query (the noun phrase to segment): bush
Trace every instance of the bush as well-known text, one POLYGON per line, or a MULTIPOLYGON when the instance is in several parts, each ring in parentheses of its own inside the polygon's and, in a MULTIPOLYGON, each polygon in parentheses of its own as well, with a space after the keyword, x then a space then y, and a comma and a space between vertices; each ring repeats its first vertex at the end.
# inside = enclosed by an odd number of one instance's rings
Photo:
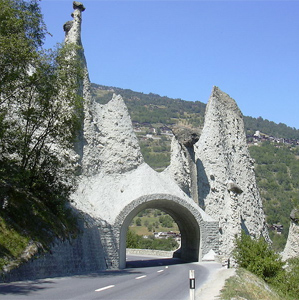
POLYGON ((258 276, 263 279, 267 282, 272 282, 275 278, 279 276, 285 272, 283 268, 284 264, 281 259, 279 255, 269 248, 269 246, 261 236, 259 239, 253 239, 248 235, 242 232, 241 236, 236 239, 236 247, 233 255, 235 259, 239 266, 244 268, 258 276))
POLYGON ((298 300, 299 290, 299 257, 294 258, 287 260, 287 266, 285 269, 285 264, 281 259, 279 255, 269 248, 269 246, 263 238, 254 239, 242 232, 241 236, 236 239, 236 247, 233 254, 234 257, 239 266, 251 272, 269 283, 282 295, 283 299, 294 299, 298 300))
POLYGON ((287 295, 291 298, 295 299, 299 299, 299 257, 294 258, 290 259, 287 262, 287 266, 286 271, 283 277, 280 278, 278 287, 280 291, 287 295))

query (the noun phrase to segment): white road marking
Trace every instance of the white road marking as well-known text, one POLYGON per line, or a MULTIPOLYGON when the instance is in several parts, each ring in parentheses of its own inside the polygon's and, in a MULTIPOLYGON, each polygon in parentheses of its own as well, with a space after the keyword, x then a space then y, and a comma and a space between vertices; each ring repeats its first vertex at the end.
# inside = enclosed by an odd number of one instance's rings
POLYGON ((114 287, 116 285, 111 285, 95 290, 95 292, 98 292, 106 290, 114 287))
POLYGON ((143 275, 135 278, 136 280, 141 279, 146 277, 146 275, 143 275))
POLYGON ((167 269, 168 267, 169 266, 164 267, 167 269))
POLYGON ((158 273, 163 272, 165 270, 160 270, 158 271, 156 272, 158 273))

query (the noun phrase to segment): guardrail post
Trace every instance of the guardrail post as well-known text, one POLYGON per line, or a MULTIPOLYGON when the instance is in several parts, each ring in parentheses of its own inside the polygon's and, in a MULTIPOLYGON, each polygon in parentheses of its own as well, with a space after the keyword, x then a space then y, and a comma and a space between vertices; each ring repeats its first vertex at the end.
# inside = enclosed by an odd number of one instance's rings
POLYGON ((190 290, 190 300, 195 300, 195 281, 194 270, 189 270, 189 274, 190 290))

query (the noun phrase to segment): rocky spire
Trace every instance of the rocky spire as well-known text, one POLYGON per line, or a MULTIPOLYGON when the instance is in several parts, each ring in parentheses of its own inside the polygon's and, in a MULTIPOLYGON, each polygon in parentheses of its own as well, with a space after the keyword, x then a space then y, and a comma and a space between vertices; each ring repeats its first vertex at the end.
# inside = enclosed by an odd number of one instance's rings
POLYGON ((98 173, 115 174, 113 173, 121 174, 132 170, 136 168, 143 162, 143 158, 140 149, 138 141, 134 131, 128 110, 121 96, 114 94, 111 100, 106 105, 101 105, 97 103, 93 103, 89 109, 92 117, 92 122, 90 126, 86 127, 84 134, 85 138, 90 142, 84 146, 84 164, 87 174, 94 174, 98 173))
POLYGON ((297 257, 299 256, 299 209, 297 208, 298 209, 293 209, 290 215, 290 225, 288 237, 287 242, 285 248, 283 252, 283 260, 286 260, 290 258, 297 257))
POLYGON ((94 100, 91 91, 91 85, 89 77, 87 65, 81 40, 81 33, 82 13, 85 9, 84 4, 74 0, 73 5, 74 11, 72 14, 73 20, 65 23, 63 27, 65 32, 65 44, 72 44, 80 47, 75 51, 78 51, 79 57, 82 61, 83 71, 83 79, 78 88, 78 93, 84 100, 84 118, 80 135, 76 147, 76 151, 80 157, 81 173, 86 176, 92 176, 101 172, 108 173, 122 173, 134 169, 142 163, 143 159, 136 135, 135 135, 129 114, 122 97, 118 95, 114 95, 110 102, 105 105, 101 105, 94 100))
POLYGON ((70 15, 74 18, 72 19, 74 20, 66 22, 63 26, 66 35, 65 38, 65 43, 73 43, 78 45, 82 45, 81 38, 81 30, 82 16, 82 12, 86 10, 82 3, 78 2, 79 1, 75 1, 73 2, 73 6, 74 12, 70 15))
POLYGON ((171 144, 171 159, 169 167, 163 172, 166 173, 173 178, 184 192, 192 198, 197 204, 198 202, 197 171, 195 161, 194 145, 199 139, 200 134, 199 130, 195 130, 187 127, 182 126, 178 126, 173 128, 174 137, 171 144))
POLYGON ((247 146, 242 114, 235 101, 217 87, 214 87, 210 98, 206 108, 204 128, 199 140, 195 145, 195 157, 197 166, 198 178, 198 187, 199 205, 212 217, 219 220, 220 250, 224 256, 229 256, 234 246, 235 235, 241 233, 241 228, 254 237, 262 234, 269 240, 265 224, 265 219, 261 200, 256 183, 254 171, 254 162, 251 158, 247 146))

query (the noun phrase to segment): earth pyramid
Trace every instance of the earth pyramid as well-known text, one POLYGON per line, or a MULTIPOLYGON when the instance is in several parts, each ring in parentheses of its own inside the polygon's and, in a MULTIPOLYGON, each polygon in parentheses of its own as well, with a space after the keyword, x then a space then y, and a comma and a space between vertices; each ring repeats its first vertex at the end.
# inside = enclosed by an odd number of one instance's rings
POLYGON ((81 39, 82 13, 85 9, 82 3, 74 1, 72 19, 64 25, 65 34, 65 43, 80 46, 79 55, 83 65, 84 77, 78 88, 78 93, 84 100, 84 117, 75 150, 80 172, 77 187, 72 197, 72 208, 78 214, 82 233, 72 241, 57 241, 48 254, 25 264, 11 275, 11 279, 54 276, 126 267, 126 234, 133 217, 145 208, 155 208, 163 210, 172 216, 178 225, 182 236, 181 248, 173 254, 187 261, 200 261, 212 253, 228 259, 234 246, 234 237, 243 229, 252 236, 263 236, 268 239, 261 199, 256 184, 254 173, 254 163, 249 154, 247 147, 242 115, 234 100, 218 88, 214 87, 206 109, 205 122, 202 132, 182 128, 175 130, 171 148, 171 162, 169 167, 161 173, 156 172, 144 162, 126 105, 120 95, 113 95, 112 99, 105 105, 98 104, 92 96, 89 75, 81 39))
POLYGON ((297 208, 296 208, 291 211, 290 218, 290 225, 288 237, 286 245, 282 255, 283 260, 285 260, 299 256, 299 209, 297 208))

